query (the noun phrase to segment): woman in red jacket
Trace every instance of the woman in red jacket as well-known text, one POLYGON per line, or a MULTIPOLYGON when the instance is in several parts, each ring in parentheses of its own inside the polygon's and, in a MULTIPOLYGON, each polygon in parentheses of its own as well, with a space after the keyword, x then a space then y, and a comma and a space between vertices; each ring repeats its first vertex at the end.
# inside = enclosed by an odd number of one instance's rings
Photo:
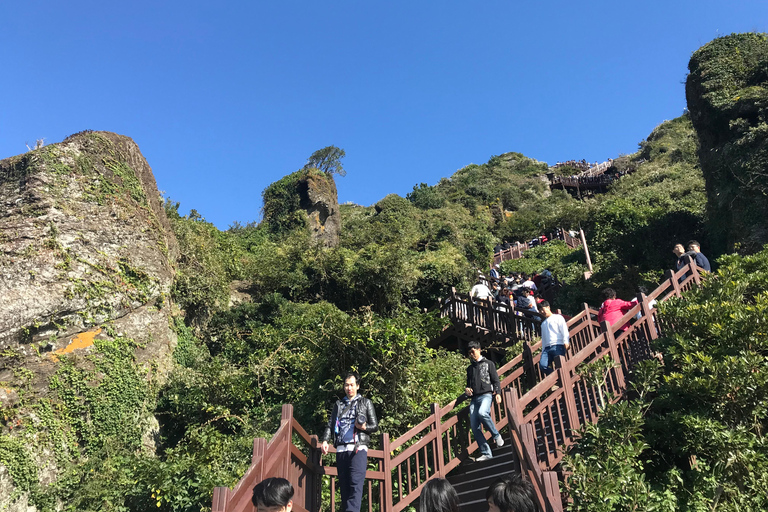
MULTIPOLYGON (((612 325, 624 315, 628 311, 634 307, 633 303, 616 298, 616 292, 611 288, 606 288, 603 292, 604 301, 598 312, 598 322, 606 321, 612 325)), ((623 332, 629 328, 629 324, 625 324, 621 329, 623 332)))

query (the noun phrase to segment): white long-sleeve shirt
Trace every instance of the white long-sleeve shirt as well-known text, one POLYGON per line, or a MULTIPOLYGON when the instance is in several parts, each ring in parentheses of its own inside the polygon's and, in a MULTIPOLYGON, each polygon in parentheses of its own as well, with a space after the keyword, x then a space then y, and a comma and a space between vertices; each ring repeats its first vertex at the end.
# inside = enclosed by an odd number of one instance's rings
POLYGON ((470 296, 475 297, 479 299, 487 299, 492 297, 492 292, 485 284, 479 283, 472 288, 470 292, 470 296))
POLYGON ((569 341, 569 335, 567 323, 563 316, 558 314, 553 314, 543 321, 541 326, 542 342, 542 349, 546 349, 550 346, 559 345, 563 345, 569 341))

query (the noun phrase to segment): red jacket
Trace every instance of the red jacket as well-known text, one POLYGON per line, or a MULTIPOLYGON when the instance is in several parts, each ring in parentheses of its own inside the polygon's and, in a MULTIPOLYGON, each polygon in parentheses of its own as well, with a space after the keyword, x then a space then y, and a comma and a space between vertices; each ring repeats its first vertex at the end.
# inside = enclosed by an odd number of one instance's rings
MULTIPOLYGON (((620 299, 611 299, 604 301, 599 310, 598 315, 598 322, 606 321, 612 325, 634 306, 631 302, 620 299)), ((623 331, 628 329, 629 324, 625 324, 621 329, 623 331)))

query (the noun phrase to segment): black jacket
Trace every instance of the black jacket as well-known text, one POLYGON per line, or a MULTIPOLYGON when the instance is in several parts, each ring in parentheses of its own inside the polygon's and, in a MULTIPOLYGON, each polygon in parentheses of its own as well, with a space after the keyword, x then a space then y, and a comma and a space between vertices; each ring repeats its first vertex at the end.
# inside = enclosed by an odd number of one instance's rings
POLYGON ((486 358, 483 358, 479 361, 472 361, 467 368, 467 382, 466 387, 471 388, 474 396, 490 393, 498 394, 501 392, 500 387, 500 381, 494 363, 486 358))
MULTIPOLYGON (((366 429, 364 430, 355 427, 356 432, 358 433, 359 445, 366 446, 370 446, 370 434, 378 431, 378 424, 375 410, 371 401, 361 395, 360 402, 357 407, 357 415, 365 414, 366 418, 366 429)), ((338 400, 334 405, 329 421, 326 427, 321 441, 331 441, 333 434, 333 445, 337 446, 334 432, 334 428, 338 414, 344 409, 345 405, 343 400, 338 400)))

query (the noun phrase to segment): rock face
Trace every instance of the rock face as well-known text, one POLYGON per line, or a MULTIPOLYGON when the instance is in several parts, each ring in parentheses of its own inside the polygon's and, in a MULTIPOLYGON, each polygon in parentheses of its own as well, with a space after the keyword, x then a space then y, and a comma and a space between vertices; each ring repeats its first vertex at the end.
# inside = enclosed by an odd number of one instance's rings
POLYGON ((169 326, 170 312, 169 296, 178 248, 162 206, 152 172, 137 146, 130 138, 106 132, 84 132, 70 137, 63 142, 0 161, 0 297, 0 347, 3 351, 0 368, 0 381, 14 382, 13 367, 23 366, 33 372, 33 388, 40 389, 47 385, 47 376, 56 369, 57 354, 75 351, 87 351, 94 339, 119 335, 135 339, 145 347, 136 356, 141 361, 166 362, 176 340, 169 326))
POLYGON ((314 168, 305 168, 284 177, 266 188, 263 193, 264 207, 264 221, 273 233, 285 233, 300 227, 306 226, 313 241, 327 247, 334 247, 338 245, 341 226, 337 191, 334 179, 331 175, 314 168))
POLYGON ((317 242, 329 247, 338 246, 341 227, 337 190, 333 178, 324 174, 313 174, 308 175, 304 181, 305 185, 300 188, 301 194, 301 207, 307 212, 310 235, 317 242))

